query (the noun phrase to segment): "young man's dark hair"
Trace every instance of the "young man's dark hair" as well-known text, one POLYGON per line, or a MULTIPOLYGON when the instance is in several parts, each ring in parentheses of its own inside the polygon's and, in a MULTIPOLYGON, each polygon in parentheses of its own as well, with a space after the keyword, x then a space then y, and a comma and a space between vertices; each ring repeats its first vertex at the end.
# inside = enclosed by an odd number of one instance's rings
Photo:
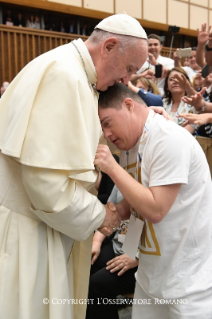
POLYGON ((130 98, 135 101, 141 104, 145 104, 143 100, 142 100, 140 96, 131 90, 126 86, 120 83, 115 83, 114 85, 110 87, 105 91, 100 93, 98 104, 100 108, 104 109, 108 108, 112 108, 121 109, 122 107, 121 102, 126 98, 130 98))
POLYGON ((161 40, 160 36, 159 36, 155 34, 150 34, 149 36, 148 34, 148 39, 157 39, 161 45, 161 40))

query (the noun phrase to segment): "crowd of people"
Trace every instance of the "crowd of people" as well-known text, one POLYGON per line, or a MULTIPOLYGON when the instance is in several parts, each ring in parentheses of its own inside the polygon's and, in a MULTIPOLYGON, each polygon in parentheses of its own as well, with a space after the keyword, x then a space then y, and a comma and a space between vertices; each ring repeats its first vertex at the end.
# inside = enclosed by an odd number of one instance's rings
MULTIPOLYGON (((3 82, 1 89, 0 114, 0 252, 0 317, 15 319, 41 318, 60 319, 76 319, 119 318, 117 295, 134 293, 132 318, 159 319, 211 319, 212 270, 212 181, 212 35, 211 28, 204 23, 198 31, 197 48, 192 48, 184 66, 176 50, 172 59, 161 56, 162 47, 160 38, 156 33, 148 35, 137 20, 125 14, 116 14, 101 21, 85 42, 79 39, 41 55, 26 66, 11 83, 3 82), (119 158, 111 152, 102 135, 120 151, 119 158), (21 89, 24 82, 26 86, 24 94, 21 89), (99 193, 95 197, 94 184, 99 193)), ((25 25, 20 14, 19 25, 32 27, 39 23, 32 14, 25 25)), ((73 20, 68 31, 63 23, 59 24, 62 32, 76 32, 73 20)), ((11 12, 7 22, 13 23, 11 12)), ((86 35, 87 24, 82 32, 86 35)), ((49 20, 50 29, 54 27, 49 20)))
POLYGON ((4 14, 3 23, 9 26, 13 26, 24 27, 35 29, 42 29, 52 31, 62 32, 64 33, 79 34, 85 36, 89 36, 93 30, 93 26, 90 25, 86 22, 81 23, 79 28, 78 29, 76 21, 72 18, 71 18, 66 21, 62 20, 58 22, 56 21, 55 20, 51 14, 48 14, 45 18, 41 25, 40 16, 37 14, 23 15, 22 12, 18 12, 18 14, 12 14, 11 10, 7 10, 5 16, 4 14))

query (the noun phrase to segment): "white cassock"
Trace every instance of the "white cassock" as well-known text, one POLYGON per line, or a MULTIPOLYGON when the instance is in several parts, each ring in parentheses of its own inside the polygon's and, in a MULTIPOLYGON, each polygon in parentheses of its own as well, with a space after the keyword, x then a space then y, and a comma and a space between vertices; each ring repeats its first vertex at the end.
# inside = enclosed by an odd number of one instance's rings
POLYGON ((34 319, 43 318, 60 319, 85 318, 85 303, 73 306, 73 302, 83 303, 81 299, 86 299, 91 256, 91 236, 94 230, 100 226, 105 217, 105 209, 95 196, 87 191, 96 180, 96 174, 93 163, 98 143, 102 133, 98 115, 98 96, 90 85, 97 82, 96 71, 88 51, 81 39, 74 42, 78 49, 71 43, 62 46, 40 56, 28 64, 12 82, 0 102, 0 259, 0 318, 21 319, 34 319))

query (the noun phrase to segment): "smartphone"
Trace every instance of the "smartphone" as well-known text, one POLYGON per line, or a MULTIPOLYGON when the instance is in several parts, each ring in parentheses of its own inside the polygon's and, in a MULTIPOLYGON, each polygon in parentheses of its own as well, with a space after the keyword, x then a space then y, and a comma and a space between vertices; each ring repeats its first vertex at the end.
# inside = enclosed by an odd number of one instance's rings
POLYGON ((176 51, 177 56, 180 57, 190 57, 192 54, 192 48, 190 47, 191 48, 180 49, 176 51))
POLYGON ((161 78, 162 76, 162 65, 160 64, 156 65, 155 66, 155 78, 161 78))
POLYGON ((211 69, 209 65, 206 64, 203 68, 202 71, 202 77, 205 78, 209 75, 211 69))

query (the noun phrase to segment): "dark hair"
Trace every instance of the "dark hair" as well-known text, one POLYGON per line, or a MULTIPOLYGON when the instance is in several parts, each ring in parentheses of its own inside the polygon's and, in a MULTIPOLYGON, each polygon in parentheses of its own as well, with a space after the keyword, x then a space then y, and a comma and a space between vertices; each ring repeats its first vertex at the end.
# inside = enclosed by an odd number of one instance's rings
POLYGON ((99 107, 103 109, 110 108, 121 109, 122 107, 122 103, 125 98, 130 98, 140 104, 144 104, 145 105, 144 101, 141 99, 139 95, 132 91, 126 86, 120 83, 115 83, 113 86, 109 87, 106 91, 102 92, 100 92, 99 100, 98 101, 99 107))
POLYGON ((155 34, 150 34, 149 36, 148 34, 148 39, 154 39, 158 40, 161 45, 161 40, 160 36, 159 36, 155 34))
MULTIPOLYGON (((168 102, 170 105, 172 98, 171 92, 168 89, 168 79, 171 73, 174 71, 178 72, 183 74, 190 83, 190 80, 187 74, 183 68, 179 67, 174 67, 173 69, 169 70, 165 79, 164 88, 164 95, 163 97, 168 99, 168 102)), ((185 91, 185 95, 187 95, 186 93, 185 91)))

